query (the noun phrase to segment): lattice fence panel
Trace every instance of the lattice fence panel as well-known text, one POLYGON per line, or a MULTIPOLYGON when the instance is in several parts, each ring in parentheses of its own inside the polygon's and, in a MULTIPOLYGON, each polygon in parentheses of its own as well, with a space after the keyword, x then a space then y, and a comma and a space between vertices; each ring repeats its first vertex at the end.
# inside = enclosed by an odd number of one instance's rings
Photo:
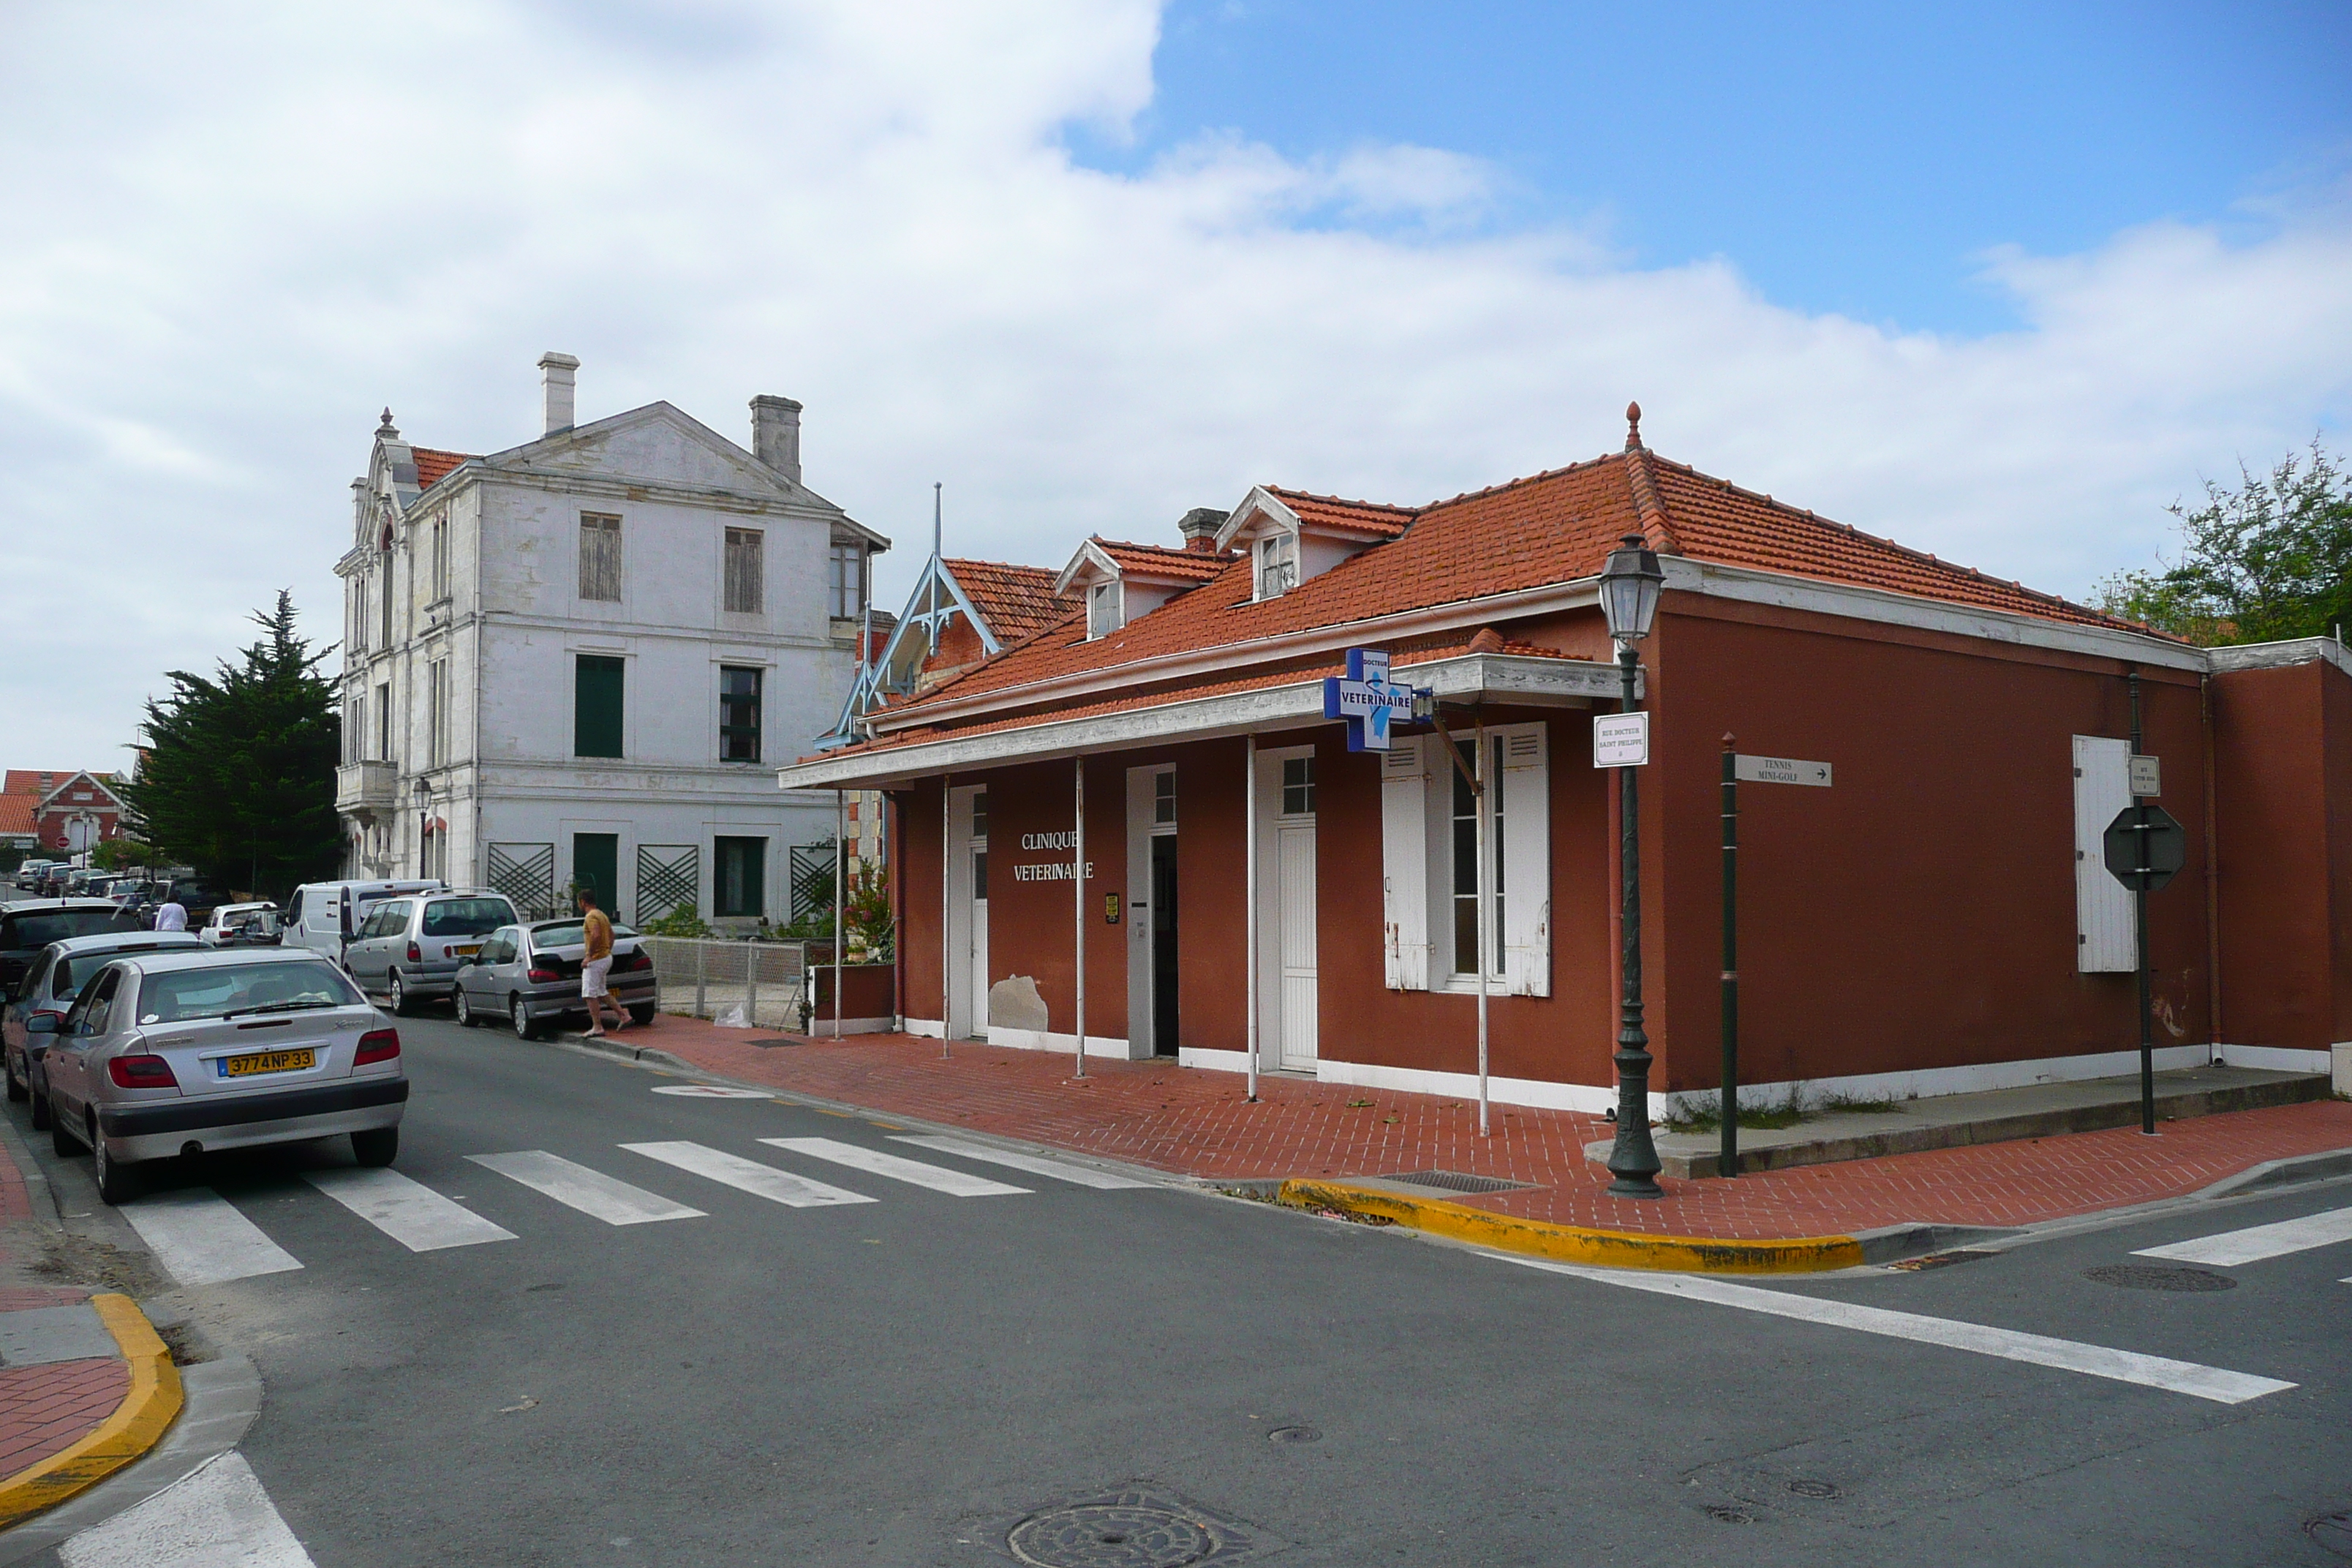
POLYGON ((817 844, 792 847, 790 854, 790 883, 793 918, 796 920, 805 915, 830 909, 834 894, 835 847, 830 840, 817 844))
POLYGON ((546 918, 559 912, 555 908, 555 847, 552 844, 492 843, 488 846, 488 874, 490 886, 506 895, 527 919, 546 918))
POLYGON ((639 925, 663 918, 682 906, 691 911, 698 909, 698 846, 639 845, 636 851, 635 918, 639 925))

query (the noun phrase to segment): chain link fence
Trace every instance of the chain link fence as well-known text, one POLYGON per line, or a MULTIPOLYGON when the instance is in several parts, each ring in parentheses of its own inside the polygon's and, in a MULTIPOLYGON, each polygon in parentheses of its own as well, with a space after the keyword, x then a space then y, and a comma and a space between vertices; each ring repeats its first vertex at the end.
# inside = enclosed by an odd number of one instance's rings
POLYGON ((645 936, 639 939, 653 959, 657 977, 656 1006, 663 1012, 715 1019, 733 1014, 748 1027, 803 1031, 811 1000, 812 964, 830 957, 827 947, 803 942, 751 942, 735 941, 645 936))

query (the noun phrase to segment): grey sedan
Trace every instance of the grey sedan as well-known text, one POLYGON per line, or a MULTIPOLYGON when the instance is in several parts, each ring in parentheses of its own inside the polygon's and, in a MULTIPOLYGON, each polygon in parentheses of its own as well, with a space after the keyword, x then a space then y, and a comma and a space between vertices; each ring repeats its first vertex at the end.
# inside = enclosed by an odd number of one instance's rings
POLYGON ((42 1058, 52 1035, 28 1033, 26 1021, 38 1013, 62 1018, 90 977, 110 958, 156 951, 204 951, 204 945, 194 933, 133 931, 78 937, 50 943, 0 1009, 0 1069, 5 1069, 7 1098, 29 1100, 33 1129, 46 1131, 51 1123, 42 1058))
POLYGON ((46 1062, 53 1143, 61 1156, 89 1147, 102 1198, 119 1204, 136 1193, 138 1164, 174 1155, 349 1134, 358 1163, 381 1167, 393 1162, 408 1089, 397 1033, 334 965, 308 952, 163 952, 111 959, 93 975, 63 1018, 36 1015, 26 1028, 52 1037, 46 1062))
MULTIPOLYGON (((534 1038, 548 1023, 571 1015, 586 1016, 580 978, 585 949, 583 921, 576 918, 499 928, 485 939, 480 953, 457 972, 454 996, 457 1021, 468 1026, 502 1020, 522 1038, 534 1038)), ((607 982, 610 996, 638 1026, 652 1022, 658 987, 651 958, 630 928, 614 926, 614 963, 607 982)))

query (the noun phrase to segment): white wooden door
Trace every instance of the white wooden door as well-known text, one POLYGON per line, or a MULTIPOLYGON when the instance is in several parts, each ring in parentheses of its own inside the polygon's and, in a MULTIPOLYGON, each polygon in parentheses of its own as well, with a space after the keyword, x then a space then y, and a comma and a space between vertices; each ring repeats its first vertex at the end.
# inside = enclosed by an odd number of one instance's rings
POLYGON ((1276 1060, 1286 1070, 1313 1070, 1318 1057, 1317 953, 1317 846, 1315 823, 1310 819, 1304 822, 1285 822, 1277 827, 1275 863, 1277 883, 1275 900, 1279 970, 1276 1003, 1276 1060))
POLYGON ((971 891, 969 921, 971 945, 968 968, 971 986, 971 1015, 972 1037, 985 1038, 989 1021, 988 852, 984 838, 974 842, 970 849, 971 866, 968 885, 971 891))

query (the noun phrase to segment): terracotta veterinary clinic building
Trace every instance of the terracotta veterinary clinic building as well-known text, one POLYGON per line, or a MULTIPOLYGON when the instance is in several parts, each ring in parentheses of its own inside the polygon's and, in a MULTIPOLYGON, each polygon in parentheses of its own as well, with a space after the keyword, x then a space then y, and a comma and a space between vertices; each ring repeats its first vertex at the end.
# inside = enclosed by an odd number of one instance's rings
POLYGON ((1621 535, 1641 533, 1667 573, 1654 633, 1640 647, 1654 748, 1640 782, 1645 988, 1656 1097, 1714 1089, 1718 1067, 1721 738, 1745 752, 1831 763, 1832 787, 1742 786, 1742 1079, 1887 1097, 2115 1075, 2137 1065, 2132 900, 2101 866, 2098 834, 2129 801, 2130 673, 2139 674, 2147 751, 2162 760, 2162 805, 2189 829, 2188 868, 2148 900, 2159 1068, 2212 1062, 2326 1071, 2330 1045, 2352 1039, 2352 664, 2333 641, 2209 651, 1898 545, 1655 457, 1641 444, 1637 413, 1623 451, 1424 507, 1370 505, 1263 486, 1181 549, 1087 541, 1058 581, 1081 606, 955 676, 861 718, 868 739, 781 771, 786 788, 880 788, 891 803, 900 926, 898 1010, 908 1031, 1069 1052, 1076 1043, 1080 942, 1087 1052, 1235 1071, 1247 1064, 1349 1084, 1467 1096, 1474 1089, 1479 951, 1472 795, 1431 731, 1357 754, 1322 710, 1320 685, 1351 647, 1390 650, 1397 681, 1433 689, 1457 743, 1483 733, 1497 783, 1489 1010, 1493 1098, 1596 1111, 1612 1103, 1618 980, 1615 790, 1593 763, 1591 720, 1615 709, 1618 680, 1594 580, 1621 535), (1083 889, 1073 884, 1075 805, 1084 790, 1083 889))

